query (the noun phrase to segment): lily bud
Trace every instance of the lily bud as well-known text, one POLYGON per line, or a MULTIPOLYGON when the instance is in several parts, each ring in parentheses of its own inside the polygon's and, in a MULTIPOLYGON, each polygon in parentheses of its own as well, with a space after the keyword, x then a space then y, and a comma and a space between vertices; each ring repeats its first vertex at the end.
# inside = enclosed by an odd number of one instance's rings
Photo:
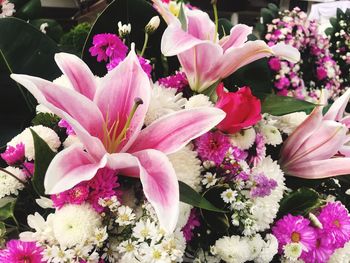
POLYGON ((149 22, 145 27, 145 29, 146 33, 150 34, 156 31, 160 24, 160 20, 159 16, 155 16, 151 18, 149 22))
POLYGON ((126 36, 130 34, 131 30, 131 26, 130 22, 129 24, 122 24, 120 20, 118 23, 118 33, 121 38, 125 38, 126 36))

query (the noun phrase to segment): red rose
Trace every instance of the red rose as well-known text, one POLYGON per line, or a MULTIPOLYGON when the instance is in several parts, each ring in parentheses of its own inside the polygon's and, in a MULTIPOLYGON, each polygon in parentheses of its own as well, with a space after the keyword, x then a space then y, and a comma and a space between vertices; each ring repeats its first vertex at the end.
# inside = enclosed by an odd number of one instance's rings
POLYGON ((218 85, 217 90, 218 100, 215 107, 222 109, 225 113, 226 111, 226 116, 217 126, 218 129, 226 133, 232 134, 237 132, 244 128, 247 128, 257 123, 261 118, 261 104, 259 99, 252 95, 249 87, 244 87, 240 88, 237 92, 228 92, 224 91, 223 83, 218 85))

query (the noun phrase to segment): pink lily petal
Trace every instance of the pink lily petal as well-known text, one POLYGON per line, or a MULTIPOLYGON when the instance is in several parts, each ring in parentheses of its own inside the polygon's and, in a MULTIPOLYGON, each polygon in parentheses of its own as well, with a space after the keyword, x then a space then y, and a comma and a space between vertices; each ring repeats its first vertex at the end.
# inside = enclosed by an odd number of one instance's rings
POLYGON ((322 115, 322 107, 316 107, 313 111, 302 124, 298 126, 296 130, 290 135, 284 143, 281 152, 281 162, 283 163, 288 162, 290 158, 292 158, 305 141, 308 138, 320 127, 322 120, 323 116, 322 115))
POLYGON ((349 164, 350 162, 350 158, 333 158, 325 160, 309 161, 298 164, 294 166, 289 166, 286 172, 287 174, 303 178, 310 179, 317 179, 326 178, 339 175, 345 175, 350 173, 350 168, 349 164))
POLYGON ((346 107, 350 98, 350 89, 348 89, 345 93, 334 102, 327 112, 324 117, 325 120, 330 120, 341 121, 341 120, 343 117, 345 110, 346 107))
POLYGON ((224 51, 231 47, 238 47, 244 44, 248 39, 248 35, 252 33, 252 27, 242 24, 237 24, 239 25, 235 25, 231 30, 229 36, 226 36, 220 39, 220 44, 224 51))
POLYGON ((187 32, 194 37, 201 40, 205 40, 218 41, 218 36, 216 35, 215 37, 215 25, 206 12, 203 12, 199 10, 187 10, 186 15, 188 24, 188 28, 187 32))
POLYGON ((347 134, 347 128, 343 125, 339 123, 332 121, 322 121, 321 126, 307 139, 304 142, 300 147, 294 156, 288 160, 286 166, 288 166, 288 163, 293 163, 306 162, 309 160, 317 160, 328 159, 335 155, 338 151, 340 147, 344 144, 347 139, 346 132, 347 134))
POLYGON ((59 53, 55 55, 55 60, 57 64, 61 70, 68 78, 76 91, 85 96, 91 100, 93 100, 97 85, 96 86, 96 81, 95 77, 90 70, 86 64, 80 59, 76 56, 71 54, 65 53, 59 53))
POLYGON ((100 168, 103 168, 106 164, 106 158, 102 158, 100 162, 95 162, 89 154, 84 150, 80 144, 75 144, 65 149, 57 154, 50 164, 47 171, 44 182, 45 190, 46 194, 57 194, 66 190, 70 189, 79 183, 83 181, 92 179, 100 168))
POLYGON ((153 150, 146 150, 134 153, 134 154, 139 160, 141 165, 140 168, 140 178, 143 188, 144 193, 148 201, 151 203, 155 210, 161 225, 166 231, 172 232, 175 228, 177 223, 179 211, 179 187, 176 175, 173 167, 165 154, 159 151, 151 149, 153 150))
POLYGON ((166 56, 173 56, 190 49, 197 45, 207 43, 214 44, 209 40, 202 40, 195 37, 182 30, 180 23, 177 21, 169 25, 164 32, 161 42, 161 49, 162 53, 166 56))
POLYGON ((131 177, 140 177, 140 164, 138 159, 134 156, 128 153, 115 153, 113 154, 108 154, 106 155, 107 161, 107 167, 113 170, 117 170, 119 174, 120 174, 131 177))
POLYGON ((154 6, 161 15, 167 24, 169 24, 175 21, 177 21, 177 17, 176 17, 167 9, 166 9, 161 0, 152 0, 152 1, 154 4, 154 6))
POLYGON ((347 156, 345 157, 350 157, 350 147, 349 145, 345 145, 343 146, 339 149, 339 153, 342 155, 347 156))
POLYGON ((175 152, 185 146, 189 142, 208 131, 223 120, 226 114, 222 110, 215 108, 194 108, 196 109, 183 110, 167 115, 159 119, 141 131, 138 137, 128 151, 131 153, 147 149, 153 149, 169 154, 175 152))
POLYGON ((340 122, 349 128, 350 128, 350 116, 347 116, 345 117, 340 120, 340 122))
MULTIPOLYGON (((101 81, 101 85, 96 94, 94 101, 98 106, 106 120, 110 129, 112 125, 117 125, 116 134, 120 134, 124 127, 134 105, 136 99, 142 99, 143 104, 138 107, 134 116, 130 124, 126 138, 116 151, 120 151, 127 142, 131 144, 141 129, 143 124, 144 118, 148 108, 151 94, 151 89, 150 82, 146 74, 141 67, 134 50, 131 50, 127 58, 123 61, 114 69, 109 72, 101 81)), ((127 146, 121 151, 124 151, 129 147, 127 146)))
POLYGON ((11 78, 12 78, 28 89, 39 102, 51 110, 55 114, 64 119, 70 124, 81 141, 88 150, 96 159, 100 159, 105 153, 105 149, 100 139, 102 136, 102 129, 104 121, 101 113, 94 103, 84 96, 73 90, 63 88, 45 80, 39 78, 23 75, 11 74, 11 78))
POLYGON ((300 55, 299 51, 295 48, 289 45, 287 45, 283 43, 279 43, 271 47, 271 49, 273 52, 274 56, 276 56, 287 60, 293 63, 297 63, 300 59, 300 55))

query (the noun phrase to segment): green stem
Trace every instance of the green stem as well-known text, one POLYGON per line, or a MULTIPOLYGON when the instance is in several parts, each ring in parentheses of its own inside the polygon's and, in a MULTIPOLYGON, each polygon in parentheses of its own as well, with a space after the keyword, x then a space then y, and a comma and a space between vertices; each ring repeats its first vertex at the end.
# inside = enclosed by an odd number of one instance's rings
POLYGON ((140 56, 143 56, 147 46, 149 38, 149 36, 147 32, 145 32, 145 37, 143 46, 140 56))
POLYGON ((214 15, 215 23, 215 27, 214 42, 216 42, 218 31, 218 14, 217 5, 217 1, 213 0, 215 1, 212 2, 214 15))
POLYGON ((0 167, 0 171, 1 171, 9 175, 17 180, 21 183, 26 186, 26 182, 20 179, 10 172, 5 169, 1 168, 0 167))
MULTIPOLYGON (((25 93, 21 86, 16 82, 16 84, 20 92, 24 99, 27 106, 31 113, 33 110, 33 106, 32 104, 25 93)), ((0 58, 1 56, 5 63, 11 75, 13 72, 6 58, 1 49, 0 50, 0 58)))

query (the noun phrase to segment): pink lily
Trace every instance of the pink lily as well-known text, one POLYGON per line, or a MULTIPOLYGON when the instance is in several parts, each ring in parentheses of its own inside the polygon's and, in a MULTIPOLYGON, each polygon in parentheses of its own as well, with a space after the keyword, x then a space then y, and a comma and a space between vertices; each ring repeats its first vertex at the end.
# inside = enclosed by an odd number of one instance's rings
POLYGON ((300 55, 297 49, 281 43, 274 46, 270 47, 263 41, 259 40, 253 41, 247 41, 248 35, 252 33, 252 28, 242 24, 234 26, 231 30, 230 35, 223 37, 219 41, 214 22, 209 17, 207 13, 197 10, 185 9, 187 20, 187 32, 182 29, 180 21, 173 15, 166 8, 159 0, 153 0, 156 7, 168 24, 167 28, 164 32, 161 42, 161 51, 166 56, 172 56, 177 55, 183 70, 187 77, 191 89, 197 92, 202 92, 212 85, 227 77, 240 68, 256 60, 274 55, 279 56, 295 63, 300 59, 300 55))
POLYGON ((350 90, 347 90, 341 97, 336 100, 325 115, 322 114, 323 106, 317 106, 308 117, 288 138, 285 142, 281 151, 280 163, 283 169, 287 174, 298 177, 309 179, 325 178, 339 175, 350 174, 350 146, 346 145, 350 140, 349 134, 349 117, 343 118, 345 109, 350 97, 350 90))
POLYGON ((210 108, 199 108, 191 110, 182 110, 159 119, 143 129, 143 121, 149 105, 151 90, 150 82, 140 65, 133 49, 123 62, 101 79, 97 81, 87 65, 74 55, 61 53, 55 55, 55 60, 65 75, 69 78, 74 90, 64 88, 42 79, 30 76, 12 74, 11 77, 29 90, 39 102, 69 123, 82 143, 73 145, 57 154, 49 166, 44 183, 47 194, 56 194, 69 189, 81 182, 92 179, 98 170, 105 167, 116 170, 123 175, 140 178, 145 196, 155 209, 161 224, 165 229, 172 231, 175 227, 178 218, 179 200, 179 192, 177 178, 174 170, 166 155, 175 152, 184 146, 190 141, 208 131, 221 121, 226 116, 221 110, 210 108))

